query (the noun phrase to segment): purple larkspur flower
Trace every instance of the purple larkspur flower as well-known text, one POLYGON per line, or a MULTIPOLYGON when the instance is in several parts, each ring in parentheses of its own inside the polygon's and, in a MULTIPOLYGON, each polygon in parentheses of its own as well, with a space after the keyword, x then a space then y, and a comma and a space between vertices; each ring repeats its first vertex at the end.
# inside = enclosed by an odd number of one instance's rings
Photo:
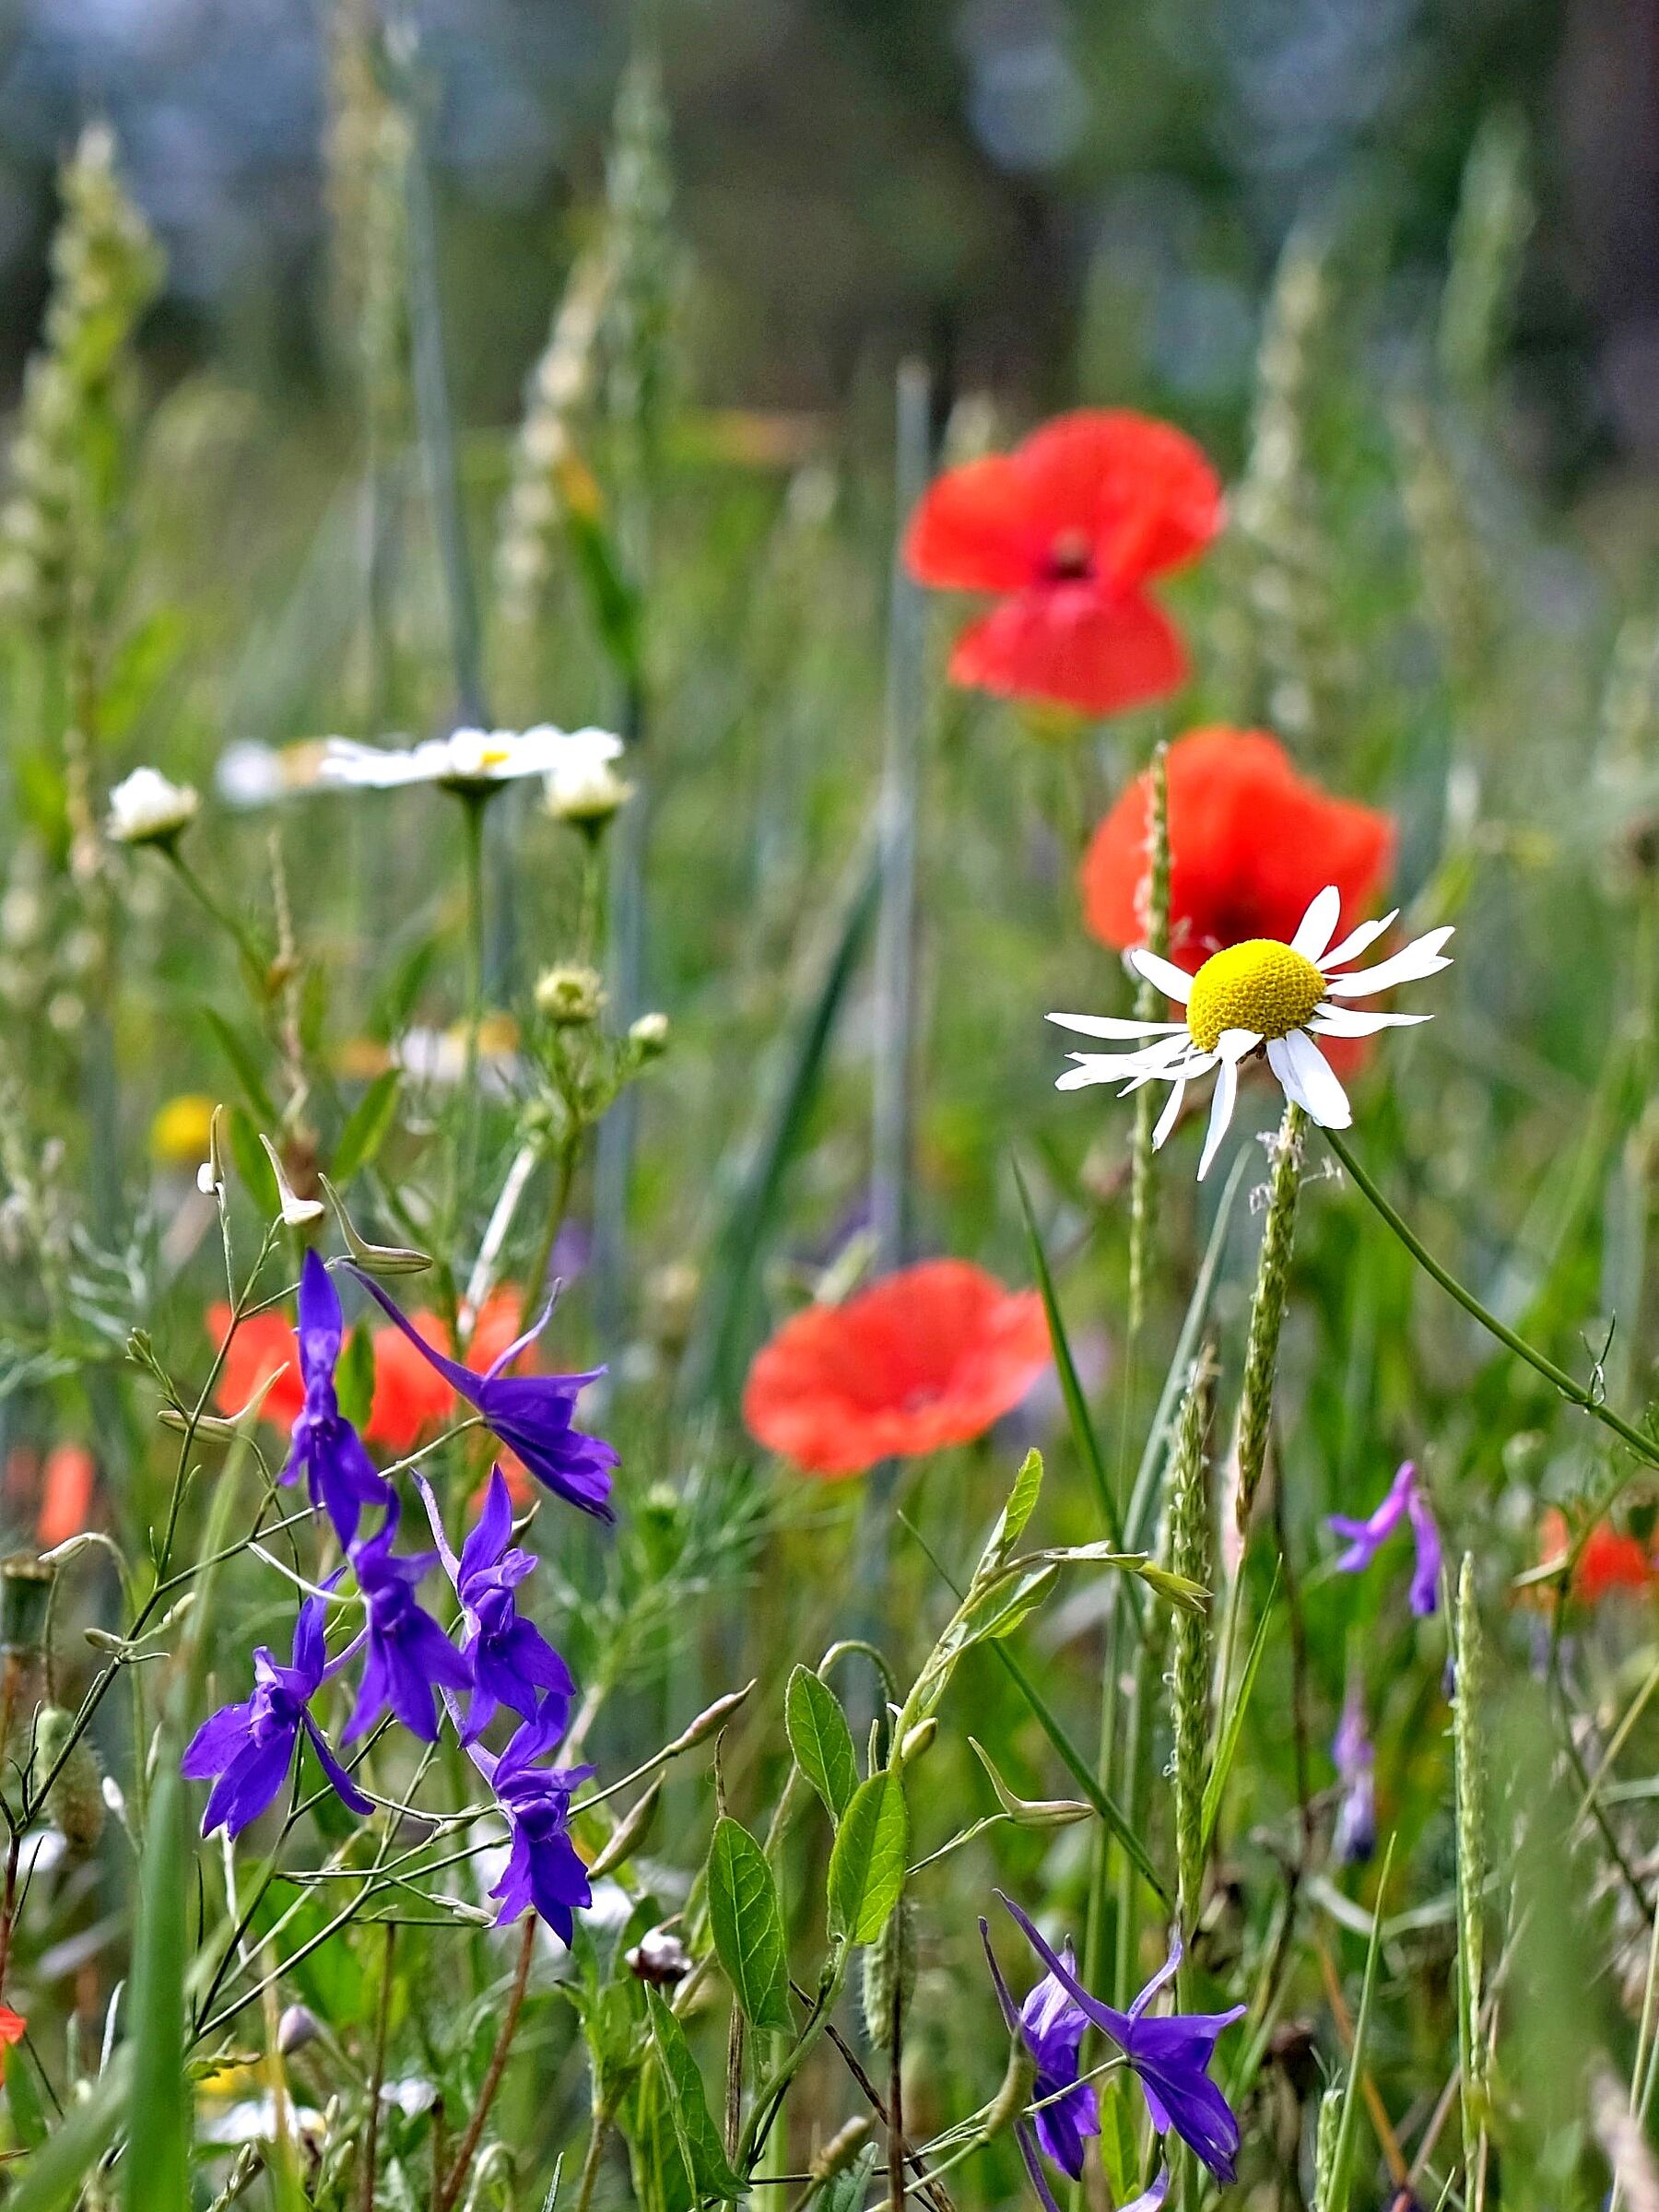
POLYGON ((1374 1854, 1376 1843, 1376 1817, 1374 1750, 1366 1730, 1362 1698, 1357 1684, 1350 1684, 1332 1746, 1332 1756, 1341 1789, 1332 1839, 1333 1854, 1343 1865, 1367 1864, 1374 1854))
POLYGON ((1416 1561, 1408 1596, 1413 1613, 1424 1618, 1437 1609, 1441 1551, 1440 1535, 1426 1491, 1418 1478, 1415 1462, 1403 1462, 1382 1501, 1367 1519, 1335 1514, 1327 1519, 1329 1527, 1348 1545, 1335 1563, 1337 1572, 1363 1572, 1405 1520, 1409 1520, 1415 1543, 1416 1561))
POLYGON ((499 1758, 475 1747, 470 1755, 488 1781, 510 1828, 511 1845, 506 1867, 489 1894, 499 1901, 497 1925, 517 1919, 527 1909, 534 1909, 568 1947, 573 1936, 573 1912, 592 1903, 587 1868, 568 1835, 571 1798, 575 1788, 595 1771, 591 1765, 547 1769, 534 1763, 557 1747, 564 1727, 540 1717, 523 1723, 499 1758))
POLYGON ((435 1742, 438 1731, 435 1693, 441 1688, 457 1691, 471 1687, 472 1676, 465 1661, 432 1618, 421 1609, 414 1591, 436 1559, 432 1553, 394 1557, 392 1551, 402 1510, 394 1493, 382 1529, 351 1547, 351 1561, 368 1609, 367 1654, 353 1711, 342 1739, 349 1743, 365 1732, 388 1708, 420 1741, 435 1742))
POLYGON ((1116 2043, 1142 2086, 1154 2129, 1162 2135, 1172 2128, 1219 2181, 1231 2183, 1241 2138, 1239 2124, 1219 2088, 1209 2078, 1208 2068, 1220 2033, 1244 2014, 1241 2005, 1219 2014, 1173 2014, 1154 2018, 1147 2014, 1151 2000, 1174 1976, 1183 1953, 1178 1934, 1166 1961, 1124 2012, 1105 2004, 1084 1988, 1068 1962, 1056 1952, 1019 1907, 999 1890, 997 1895, 1050 1971, 1086 2016, 1116 2043))
MULTIPOLYGON (((1100 2135, 1098 2099, 1093 2086, 1079 2079, 1081 2044, 1088 2024, 1087 2016, 1053 1972, 1041 1978, 1017 2010, 992 1948, 988 1923, 982 1916, 979 1924, 986 1957, 1006 2027, 1022 2040, 1036 2067, 1031 2100, 1039 2107, 1031 2118, 1015 2123, 1022 2152, 1041 2195, 1048 2195, 1032 2155, 1033 2142, 1073 2180, 1081 2177, 1085 2155, 1084 2138, 1100 2135)), ((1068 1968, 1075 1971, 1075 1959, 1069 1947, 1062 1954, 1068 1968)))
POLYGON ((541 1333, 551 1312, 550 1306, 533 1328, 508 1347, 483 1374, 444 1356, 424 1339, 378 1284, 359 1269, 352 1269, 359 1280, 423 1357, 543 1484, 582 1510, 607 1522, 615 1517, 609 1502, 611 1471, 619 1458, 613 1445, 573 1426, 574 1408, 582 1389, 606 1372, 603 1368, 575 1374, 513 1376, 506 1371, 521 1352, 541 1333))
POLYGON ((430 1485, 416 1476, 442 1562, 465 1610, 460 1652, 470 1670, 473 1691, 463 1742, 472 1742, 487 1728, 500 1704, 508 1706, 526 1720, 541 1716, 550 1730, 562 1734, 576 1687, 567 1664, 536 1626, 518 1612, 515 1591, 537 1564, 534 1554, 512 1544, 513 1503, 500 1466, 492 1470, 484 1505, 457 1558, 449 1546, 430 1485))
POLYGON ((343 1340, 343 1319, 339 1298, 324 1264, 314 1250, 306 1251, 298 1296, 298 1347, 306 1401, 292 1429, 290 1452, 280 1478, 287 1485, 305 1474, 312 1504, 324 1506, 343 1545, 349 1545, 356 1534, 363 1505, 384 1505, 392 1494, 389 1483, 376 1471, 354 1426, 339 1411, 334 1379, 343 1340))
POLYGON ((205 1837, 222 1824, 233 1838, 266 1809, 284 1785, 302 1728, 309 1737, 329 1783, 348 1808, 361 1816, 373 1809, 335 1756, 309 1712, 309 1701, 333 1669, 325 1658, 323 1599, 312 1597, 302 1605, 295 1625, 290 1665, 283 1666, 262 1646, 253 1653, 254 1688, 249 1700, 224 1707, 203 1723, 182 1755, 180 1771, 187 1781, 217 1777, 205 1811, 202 1832, 205 1837))

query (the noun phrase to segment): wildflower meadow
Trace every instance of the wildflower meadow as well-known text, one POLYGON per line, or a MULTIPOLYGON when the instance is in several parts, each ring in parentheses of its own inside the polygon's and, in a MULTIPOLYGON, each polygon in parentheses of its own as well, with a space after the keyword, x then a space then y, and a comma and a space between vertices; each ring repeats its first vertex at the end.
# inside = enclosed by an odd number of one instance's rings
POLYGON ((1591 526, 1522 435, 1508 367, 1539 164, 1507 112, 1473 119, 1429 284, 1390 286, 1362 225, 1296 226, 1256 300, 1250 403, 1230 424, 1053 359, 1046 405, 896 349, 843 413, 712 405, 712 308, 679 200, 679 127, 644 10, 507 419, 465 404, 463 261, 432 186, 446 49, 339 0, 323 123, 328 266, 304 405, 168 351, 165 227, 134 192, 120 132, 96 113, 63 147, 43 307, 6 438, 0 525, 0 2205, 8 2212, 372 2212, 1046 2207, 1048 2212, 1653 2212, 1659 2206, 1659 1447, 1651 1235, 1659 1159, 1659 605, 1639 524, 1591 526))

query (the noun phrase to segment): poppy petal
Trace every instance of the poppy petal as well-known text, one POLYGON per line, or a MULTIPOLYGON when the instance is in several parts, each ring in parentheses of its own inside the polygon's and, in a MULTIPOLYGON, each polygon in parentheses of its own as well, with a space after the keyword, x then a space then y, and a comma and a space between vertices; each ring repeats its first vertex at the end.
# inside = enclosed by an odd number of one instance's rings
POLYGON ((950 680, 1003 697, 1042 699, 1096 716, 1115 712, 1169 694, 1185 680, 1187 665, 1184 648, 1171 622, 1152 602, 1135 590, 1113 591, 1088 582, 1021 590, 971 627, 959 637, 949 664, 950 680))

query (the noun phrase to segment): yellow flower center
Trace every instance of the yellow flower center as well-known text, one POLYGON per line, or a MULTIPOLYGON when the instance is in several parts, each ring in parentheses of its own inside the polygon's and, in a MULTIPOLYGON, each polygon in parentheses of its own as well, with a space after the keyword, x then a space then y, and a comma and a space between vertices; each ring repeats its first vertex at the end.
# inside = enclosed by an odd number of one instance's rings
POLYGON ((1324 994, 1326 983, 1318 967, 1288 945, 1275 939, 1252 939, 1221 950, 1206 961, 1194 979, 1187 1006, 1187 1026, 1194 1041, 1202 1051, 1214 1053, 1224 1031, 1246 1030, 1265 1038, 1281 1038, 1306 1024, 1324 994))

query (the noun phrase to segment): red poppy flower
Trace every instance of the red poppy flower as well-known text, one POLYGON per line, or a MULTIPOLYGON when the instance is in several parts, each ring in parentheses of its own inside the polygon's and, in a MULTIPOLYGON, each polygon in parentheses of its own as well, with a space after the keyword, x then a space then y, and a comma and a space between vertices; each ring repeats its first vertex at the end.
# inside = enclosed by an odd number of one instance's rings
POLYGON ((1187 661, 1180 636, 1143 587, 1192 558, 1217 535, 1223 515, 1218 480, 1197 445, 1171 426, 1126 410, 1085 410, 1061 417, 1035 432, 1011 454, 980 459, 942 474, 924 497, 908 529, 904 555, 912 576, 934 587, 996 594, 1001 603, 959 638, 948 667, 951 680, 1004 696, 1052 700, 1093 714, 1106 714, 1165 695, 1184 681, 1187 661))
POLYGON ((1009 1292, 992 1276, 966 1262, 942 1258, 889 1275, 840 1306, 812 1306, 790 1319, 756 1358, 748 1372, 743 1408, 746 1424, 759 1441, 814 1474, 837 1477, 857 1474, 888 1458, 915 1456, 976 1438, 1020 1401, 1051 1358, 1045 1314, 1037 1292, 1009 1292))
POLYGON ((27 2025, 26 2018, 9 2006, 0 2004, 0 2079, 4 2077, 5 2061, 4 2056, 5 2051, 21 2041, 26 2032, 27 2025))
MULTIPOLYGON (((1653 1559, 1640 1541, 1602 1520, 1590 1531, 1572 1577, 1572 1593, 1595 1604, 1614 1592, 1638 1592, 1652 1589, 1659 1576, 1653 1559)), ((1539 1565, 1558 1564, 1565 1559, 1571 1541, 1567 1517, 1557 1508, 1546 1512, 1540 1525, 1539 1565)))
POLYGON ((41 1550, 49 1550, 87 1529, 96 1479, 96 1465, 91 1452, 80 1443, 60 1443, 48 1453, 43 1471, 41 1505, 37 1522, 36 1539, 41 1550))
MULTIPOLYGON (((221 1414, 239 1414, 271 1376, 277 1376, 263 1402, 263 1418, 276 1425, 289 1426, 303 1409, 304 1393, 292 1324, 274 1308, 245 1319, 229 1342, 214 1400, 221 1414)), ((231 1308, 222 1301, 208 1307, 205 1322, 215 1347, 223 1345, 230 1325, 231 1308)))
MULTIPOLYGON (((1342 896, 1341 929, 1354 926, 1375 898, 1392 858, 1394 827, 1387 815, 1330 795, 1298 773, 1279 743, 1266 732, 1209 726, 1190 731, 1171 746, 1166 762, 1171 855, 1171 958, 1191 972, 1217 949, 1254 937, 1291 938, 1312 899, 1326 885, 1335 885, 1342 896)), ((1096 831, 1083 863, 1080 887, 1090 932, 1112 947, 1124 948, 1144 943, 1149 774, 1130 783, 1096 831)))

